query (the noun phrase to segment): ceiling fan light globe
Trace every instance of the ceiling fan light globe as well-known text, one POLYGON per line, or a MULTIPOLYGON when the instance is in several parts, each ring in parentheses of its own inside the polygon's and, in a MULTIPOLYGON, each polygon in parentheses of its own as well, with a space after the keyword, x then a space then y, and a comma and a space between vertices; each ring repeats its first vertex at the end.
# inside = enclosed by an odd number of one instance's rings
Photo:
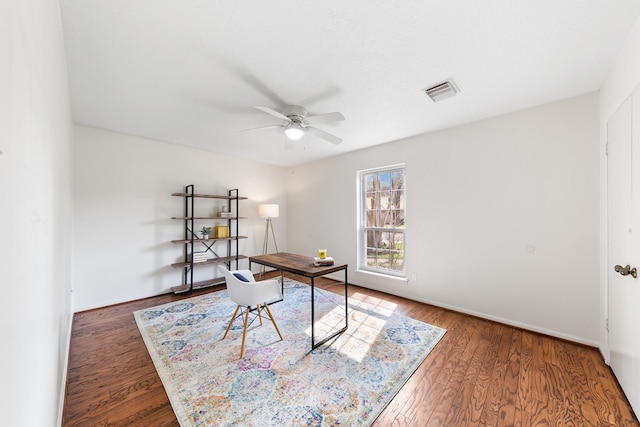
POLYGON ((291 140, 295 141, 301 139, 304 135, 304 129, 298 125, 292 125, 285 128, 284 132, 287 137, 291 140))

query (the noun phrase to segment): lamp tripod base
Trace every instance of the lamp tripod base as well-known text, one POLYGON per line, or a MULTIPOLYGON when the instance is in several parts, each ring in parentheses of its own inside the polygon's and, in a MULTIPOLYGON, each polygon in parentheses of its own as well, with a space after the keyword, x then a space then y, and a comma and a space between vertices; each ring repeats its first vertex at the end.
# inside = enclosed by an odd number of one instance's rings
MULTIPOLYGON (((275 234, 272 223, 271 218, 267 218, 266 221, 265 235, 264 237, 263 250, 262 254, 265 255, 268 253, 269 239, 269 232, 271 232, 273 243, 275 247, 276 252, 278 252, 277 242, 275 236, 275 234)), ((262 265, 260 270, 259 277, 261 279, 265 271, 266 266, 262 265)))

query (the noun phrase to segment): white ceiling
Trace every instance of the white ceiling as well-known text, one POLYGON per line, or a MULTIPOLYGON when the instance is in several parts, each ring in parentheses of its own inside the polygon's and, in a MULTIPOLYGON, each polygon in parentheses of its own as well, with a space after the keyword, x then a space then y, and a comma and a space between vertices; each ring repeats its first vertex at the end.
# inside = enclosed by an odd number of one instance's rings
POLYGON ((76 123, 286 166, 299 164, 597 90, 614 58, 640 13, 640 0, 396 0, 254 1, 232 0, 60 0, 74 119, 76 123), (282 123, 277 119, 251 107, 257 104, 279 110, 287 104, 303 105, 311 115, 341 111, 346 121, 316 126, 345 140, 337 146, 308 134, 297 149, 284 150, 284 134, 276 130, 239 134, 239 130, 282 123), (421 90, 452 77, 462 91, 458 96, 435 104, 421 90))

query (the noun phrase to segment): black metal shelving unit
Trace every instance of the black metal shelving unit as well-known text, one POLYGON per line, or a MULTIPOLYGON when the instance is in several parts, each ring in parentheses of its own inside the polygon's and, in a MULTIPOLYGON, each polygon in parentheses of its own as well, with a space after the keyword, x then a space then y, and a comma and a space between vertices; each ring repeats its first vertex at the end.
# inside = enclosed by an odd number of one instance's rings
POLYGON ((239 261, 248 257, 239 254, 239 240, 248 238, 239 234, 239 220, 247 218, 239 216, 239 200, 246 200, 246 197, 240 197, 238 189, 228 190, 227 195, 219 195, 195 193, 194 184, 186 185, 184 193, 171 193, 172 196, 184 198, 184 216, 172 217, 172 219, 184 221, 184 239, 172 240, 174 244, 183 245, 183 261, 171 264, 172 267, 183 269, 182 284, 171 288, 174 293, 192 292, 197 289, 224 284, 224 277, 214 278, 194 282, 194 269, 209 265, 224 263, 230 270, 235 263, 234 269, 238 269, 239 261), (196 199, 211 199, 224 200, 231 216, 227 217, 213 216, 195 216, 196 199), (204 220, 213 221, 218 225, 223 224, 227 226, 229 231, 229 237, 218 237, 200 238, 196 229, 196 224, 204 220), (194 253, 198 247, 207 254, 207 260, 198 262, 194 258, 194 253), (226 242, 226 254, 218 253, 214 248, 218 242, 226 242))

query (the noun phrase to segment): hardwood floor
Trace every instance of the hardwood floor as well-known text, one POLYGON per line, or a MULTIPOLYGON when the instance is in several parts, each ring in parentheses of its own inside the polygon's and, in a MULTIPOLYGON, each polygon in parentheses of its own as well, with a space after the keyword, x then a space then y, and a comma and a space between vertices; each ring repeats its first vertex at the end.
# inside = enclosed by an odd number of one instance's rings
MULTIPOLYGON (((639 426, 638 422, 611 372, 595 349, 389 295, 350 285, 350 298, 381 299, 396 304, 399 311, 410 317, 447 329, 447 333, 376 421, 374 426, 592 426, 639 426)), ((74 319, 62 426, 178 426, 177 422, 161 382, 139 333, 132 313, 137 310, 189 297, 170 294, 75 314, 74 319)), ((329 279, 315 280, 319 287, 340 293, 342 289, 329 279)), ((304 278, 286 275, 303 283, 304 278)))

